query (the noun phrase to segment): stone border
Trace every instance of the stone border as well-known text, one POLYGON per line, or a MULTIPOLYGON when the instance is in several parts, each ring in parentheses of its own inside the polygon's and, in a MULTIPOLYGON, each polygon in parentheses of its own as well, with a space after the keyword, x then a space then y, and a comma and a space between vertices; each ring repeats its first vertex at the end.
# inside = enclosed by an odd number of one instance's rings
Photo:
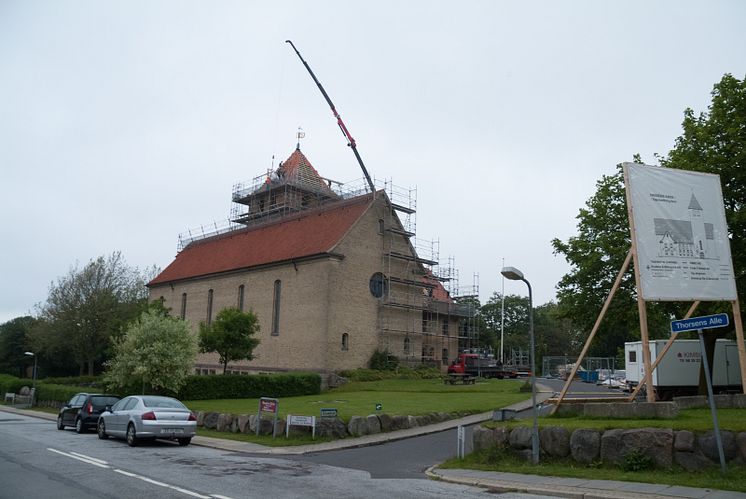
MULTIPOLYGON (((635 451, 651 458, 657 467, 668 468, 675 463, 688 471, 696 471, 719 465, 719 456, 713 431, 697 434, 687 430, 675 431, 671 429, 655 428, 615 429, 603 431, 592 429, 579 429, 572 431, 560 426, 541 427, 539 435, 541 453, 547 456, 570 459, 578 463, 587 464, 598 462, 621 465, 628 453, 635 451)), ((519 427, 512 429, 502 426, 491 428, 476 426, 471 440, 475 451, 496 447, 506 449, 528 460, 531 456, 531 427, 519 427)), ((725 457, 729 463, 743 465, 746 461, 746 432, 721 431, 725 457)))

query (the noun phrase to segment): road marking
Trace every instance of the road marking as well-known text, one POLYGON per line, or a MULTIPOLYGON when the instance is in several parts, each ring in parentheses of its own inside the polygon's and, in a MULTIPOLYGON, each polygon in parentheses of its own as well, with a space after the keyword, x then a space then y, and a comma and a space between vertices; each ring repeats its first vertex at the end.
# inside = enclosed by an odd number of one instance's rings
POLYGON ((210 496, 202 495, 192 491, 168 484, 151 479, 146 477, 122 470, 118 469, 114 469, 113 471, 124 475, 130 477, 134 478, 159 486, 171 489, 185 494, 190 496, 195 497, 202 499, 210 499, 210 496))
POLYGON ((113 469, 106 461, 79 453, 73 452, 68 453, 52 448, 47 448, 48 451, 102 468, 107 469, 111 469, 115 472, 129 477, 138 479, 154 485, 174 490, 190 496, 202 499, 233 499, 229 497, 215 494, 208 496, 173 485, 157 481, 153 479, 119 469, 113 469))
POLYGON ((78 455, 74 455, 70 453, 63 452, 52 448, 47 448, 49 451, 71 458, 96 466, 107 469, 111 468, 106 464, 102 464, 102 462, 97 462, 101 460, 92 460, 89 458, 79 457, 78 455))
POLYGON ((87 459, 91 461, 97 462, 104 465, 108 464, 106 461, 96 458, 82 454, 71 451, 70 450, 70 454, 73 455, 78 456, 82 458, 87 459))

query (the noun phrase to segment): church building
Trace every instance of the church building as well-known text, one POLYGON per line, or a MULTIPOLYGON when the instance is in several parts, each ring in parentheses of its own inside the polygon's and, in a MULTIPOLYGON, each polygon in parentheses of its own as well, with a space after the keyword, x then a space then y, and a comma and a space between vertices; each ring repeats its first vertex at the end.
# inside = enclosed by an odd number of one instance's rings
MULTIPOLYGON (((171 313, 188 321, 196 335, 201 323, 210 323, 222 308, 233 307, 256 313, 260 326, 254 360, 230 363, 229 372, 317 371, 321 373, 367 367, 375 351, 387 351, 407 366, 429 365, 444 369, 458 354, 459 342, 467 333, 463 323, 474 318, 474 305, 456 303, 436 275, 437 260, 418 254, 409 217, 416 211, 410 202, 397 203, 392 189, 346 191, 342 185, 321 177, 298 147, 277 169, 234 188, 230 229, 186 240, 172 263, 148 284, 151 300, 162 300, 171 313)), ((195 367, 197 374, 221 373, 217 354, 200 354, 195 367)))

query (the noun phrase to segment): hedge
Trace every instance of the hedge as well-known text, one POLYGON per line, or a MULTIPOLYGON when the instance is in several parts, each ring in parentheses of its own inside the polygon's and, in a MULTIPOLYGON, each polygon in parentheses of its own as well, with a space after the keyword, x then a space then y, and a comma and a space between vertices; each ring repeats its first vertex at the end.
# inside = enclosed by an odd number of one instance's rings
POLYGON ((414 369, 403 367, 399 367, 395 370, 360 369, 341 371, 339 374, 351 381, 377 381, 391 379, 438 379, 444 375, 438 369, 432 368, 418 368, 414 369))
POLYGON ((32 386, 32 380, 27 378, 18 378, 14 376, 4 374, 0 374, 0 394, 4 395, 6 393, 18 393, 23 386, 32 386))
POLYGON ((319 394, 321 390, 321 378, 319 374, 313 373, 301 373, 297 374, 247 375, 237 375, 189 376, 185 385, 178 393, 178 399, 185 400, 232 399, 270 397, 284 397, 319 394))
MULTIPOLYGON (((36 398, 37 402, 58 402, 63 403, 68 401, 76 393, 89 391, 98 392, 98 389, 92 390, 88 387, 74 386, 59 384, 53 384, 37 381, 36 386, 36 398)), ((0 375, 0 391, 2 394, 10 392, 14 393, 18 393, 23 386, 32 387, 33 381, 27 378, 18 378, 7 375, 0 375)))
POLYGON ((99 375, 96 376, 88 376, 66 377, 50 377, 37 380, 43 382, 41 383, 50 384, 65 385, 81 387, 94 387, 104 389, 103 377, 99 375))

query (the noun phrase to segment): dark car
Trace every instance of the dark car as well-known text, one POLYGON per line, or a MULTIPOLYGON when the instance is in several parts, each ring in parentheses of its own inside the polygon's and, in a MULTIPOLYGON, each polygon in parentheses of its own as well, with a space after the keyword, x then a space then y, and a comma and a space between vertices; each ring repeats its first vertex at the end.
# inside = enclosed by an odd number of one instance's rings
POLYGON ((116 395, 80 393, 72 397, 68 403, 60 409, 57 419, 57 426, 58 430, 62 430, 67 426, 74 426, 77 433, 83 433, 89 429, 95 429, 97 424, 98 419, 105 407, 113 405, 121 399, 116 395))

